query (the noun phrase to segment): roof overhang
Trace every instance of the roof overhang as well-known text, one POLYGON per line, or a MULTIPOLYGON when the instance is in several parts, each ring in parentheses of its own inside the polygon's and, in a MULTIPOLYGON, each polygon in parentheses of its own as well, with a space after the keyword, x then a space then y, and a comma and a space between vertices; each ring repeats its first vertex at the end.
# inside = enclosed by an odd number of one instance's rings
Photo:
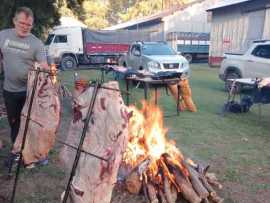
POLYGON ((207 11, 212 11, 217 9, 224 8, 230 6, 236 5, 242 3, 248 2, 249 1, 253 1, 251 0, 225 0, 221 1, 217 3, 211 7, 206 10, 207 11))

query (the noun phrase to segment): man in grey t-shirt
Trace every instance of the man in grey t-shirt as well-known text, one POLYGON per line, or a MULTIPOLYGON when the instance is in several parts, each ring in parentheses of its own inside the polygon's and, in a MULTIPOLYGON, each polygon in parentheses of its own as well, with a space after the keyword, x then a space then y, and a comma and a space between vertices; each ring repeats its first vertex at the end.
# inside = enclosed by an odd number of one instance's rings
POLYGON ((17 9, 17 10, 13 19, 14 27, 13 29, 5 29, 0 32, 0 49, 2 53, 2 62, 4 71, 4 75, 3 94, 7 112, 9 124, 11 128, 11 139, 13 144, 16 139, 18 132, 20 124, 20 115, 26 98, 27 82, 27 78, 29 69, 32 68, 35 62, 39 62, 43 68, 48 68, 46 59, 46 55, 43 43, 30 32, 32 28, 34 19, 32 10, 26 7, 21 7, 17 9))

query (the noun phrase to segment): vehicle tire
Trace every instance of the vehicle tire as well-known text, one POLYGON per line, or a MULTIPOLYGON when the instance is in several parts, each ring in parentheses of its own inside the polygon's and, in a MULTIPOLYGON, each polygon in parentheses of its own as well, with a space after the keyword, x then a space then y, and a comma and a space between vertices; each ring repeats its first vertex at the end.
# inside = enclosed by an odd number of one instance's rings
MULTIPOLYGON (((234 72, 228 72, 225 77, 225 83, 224 85, 225 91, 229 92, 231 89, 232 85, 232 81, 228 81, 228 79, 236 79, 240 78, 240 75, 238 73, 234 72)), ((242 90, 241 89, 240 85, 237 85, 234 89, 234 93, 238 93, 242 90)))
POLYGON ((123 62, 123 67, 127 67, 127 66, 126 62, 123 62))
POLYGON ((192 54, 184 54, 184 56, 190 64, 191 62, 192 64, 193 58, 192 54))
POLYGON ((68 56, 64 56, 61 61, 61 69, 64 70, 71 70, 76 68, 77 66, 77 64, 75 58, 73 56, 67 55, 68 56))

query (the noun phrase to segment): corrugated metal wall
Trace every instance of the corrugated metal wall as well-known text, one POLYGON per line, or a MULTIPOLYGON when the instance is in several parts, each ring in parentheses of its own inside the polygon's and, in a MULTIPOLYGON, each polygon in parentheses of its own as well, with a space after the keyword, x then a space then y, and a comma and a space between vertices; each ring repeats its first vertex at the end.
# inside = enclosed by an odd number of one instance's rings
POLYGON ((216 0, 207 0, 200 2, 193 5, 183 10, 177 12, 172 15, 163 18, 164 24, 164 31, 166 35, 166 40, 170 43, 172 47, 176 50, 177 44, 177 37, 171 38, 168 36, 172 33, 179 32, 187 32, 206 33, 210 33, 211 27, 210 23, 208 23, 207 18, 207 14, 206 9, 210 7, 216 0))
MULTIPOLYGON (((241 53, 245 52, 253 41, 259 39, 270 39, 270 9, 264 9, 261 5, 258 8, 250 3, 246 9, 245 4, 243 4, 240 6, 228 7, 213 12, 210 43, 209 60, 210 65, 219 65, 222 59, 224 53, 229 52, 236 52, 241 53)), ((259 2, 263 3, 263 0, 259 2)))
POLYGON ((265 16, 264 30, 263 34, 263 38, 266 39, 270 39, 270 9, 269 7, 266 11, 265 16))

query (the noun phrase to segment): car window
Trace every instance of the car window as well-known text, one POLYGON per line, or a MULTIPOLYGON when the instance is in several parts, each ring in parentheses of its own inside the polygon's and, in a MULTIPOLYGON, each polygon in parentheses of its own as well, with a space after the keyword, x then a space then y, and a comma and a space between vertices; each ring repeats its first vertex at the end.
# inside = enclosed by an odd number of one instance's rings
POLYGON ((55 35, 53 34, 49 34, 47 39, 45 43, 45 45, 50 45, 55 35))
POLYGON ((54 41, 54 43, 66 43, 67 41, 67 35, 56 35, 54 41))
POLYGON ((159 45, 159 43, 157 44, 147 44, 143 45, 142 51, 144 55, 175 55, 177 54, 169 45, 161 43, 159 45))
POLYGON ((139 51, 140 53, 140 46, 138 45, 134 45, 131 50, 131 52, 134 56, 135 51, 139 51))
POLYGON ((270 45, 258 45, 254 50, 252 53, 252 55, 259 57, 264 58, 270 59, 270 45))

